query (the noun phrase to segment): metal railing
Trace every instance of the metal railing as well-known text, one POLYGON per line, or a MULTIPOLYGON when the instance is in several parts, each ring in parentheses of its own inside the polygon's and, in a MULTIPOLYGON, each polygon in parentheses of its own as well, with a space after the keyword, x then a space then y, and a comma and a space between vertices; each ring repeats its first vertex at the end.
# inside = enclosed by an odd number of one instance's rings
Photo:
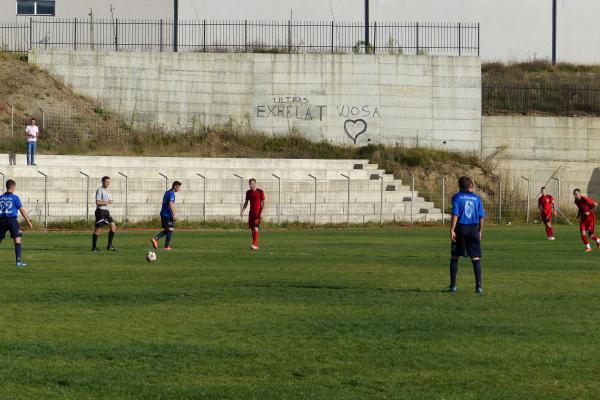
POLYGON ((233 21, 187 20, 174 21, 165 19, 150 20, 78 18, 64 19, 56 18, 32 18, 26 22, 0 23, 0 51, 26 52, 32 49, 51 49, 62 48, 78 50, 133 51, 233 52, 310 53, 367 53, 408 54, 479 55, 479 42, 480 28, 478 23, 421 23, 375 22, 367 26, 361 22, 315 21, 233 21), (364 43, 367 29, 371 43, 364 43))
POLYGON ((516 113, 525 115, 536 114, 544 114, 570 116, 600 116, 600 87, 566 87, 551 85, 516 86, 488 85, 484 83, 482 87, 482 109, 484 114, 505 114, 516 113))
MULTIPOLYGON (((407 224, 445 225, 449 223, 452 196, 456 191, 455 177, 434 174, 429 180, 408 175, 402 182, 375 174, 369 179, 351 178, 345 174, 334 180, 309 174, 304 178, 292 178, 265 171, 265 175, 257 182, 266 194, 266 207, 263 214, 266 224, 278 224, 297 222, 312 224, 335 224, 348 226, 352 224, 380 224, 388 222, 407 224)), ((10 178, 17 180, 18 194, 31 217, 41 226, 47 227, 51 224, 72 221, 89 221, 95 207, 92 197, 101 178, 81 171, 79 177, 62 177, 38 170, 36 176, 10 178)), ((211 177, 206 173, 176 177, 183 183, 182 191, 178 193, 176 206, 180 220, 205 225, 209 222, 240 222, 240 201, 247 188, 239 173, 227 176, 211 177)), ((529 178, 525 176, 514 180, 506 179, 477 184, 477 192, 483 200, 488 222, 494 224, 527 223, 540 223, 536 197, 532 191, 529 178)), ((121 171, 112 181, 110 191, 113 202, 110 208, 114 219, 121 222, 136 222, 157 219, 165 187, 165 179, 156 173, 154 178, 132 177, 121 171)), ((554 182, 549 181, 548 190, 555 198, 561 212, 556 222, 571 223, 575 215, 575 208, 566 191, 571 185, 556 178, 554 182)), ((242 224, 248 214, 242 217, 242 224)))

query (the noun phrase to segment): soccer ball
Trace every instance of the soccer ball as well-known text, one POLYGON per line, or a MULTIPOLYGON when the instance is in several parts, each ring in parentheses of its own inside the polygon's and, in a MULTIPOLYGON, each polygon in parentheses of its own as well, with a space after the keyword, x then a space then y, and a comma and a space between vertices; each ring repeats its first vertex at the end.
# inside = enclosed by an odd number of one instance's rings
POLYGON ((146 260, 149 262, 155 262, 157 258, 156 253, 152 251, 149 251, 146 255, 146 260))

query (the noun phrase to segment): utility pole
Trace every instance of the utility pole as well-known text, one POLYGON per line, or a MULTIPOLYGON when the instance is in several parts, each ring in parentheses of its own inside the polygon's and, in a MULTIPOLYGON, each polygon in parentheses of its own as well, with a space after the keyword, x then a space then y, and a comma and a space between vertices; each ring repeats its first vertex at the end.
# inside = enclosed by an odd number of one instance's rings
POLYGON ((178 51, 178 0, 174 0, 174 6, 173 37, 173 51, 176 52, 178 51))
POLYGON ((369 33, 370 28, 369 13, 369 0, 365 0, 365 41, 364 39, 365 45, 365 52, 368 52, 369 42, 370 42, 369 33))
POLYGON ((557 56, 556 52, 557 48, 557 0, 552 0, 553 4, 552 13, 552 65, 556 65, 557 60, 557 56))

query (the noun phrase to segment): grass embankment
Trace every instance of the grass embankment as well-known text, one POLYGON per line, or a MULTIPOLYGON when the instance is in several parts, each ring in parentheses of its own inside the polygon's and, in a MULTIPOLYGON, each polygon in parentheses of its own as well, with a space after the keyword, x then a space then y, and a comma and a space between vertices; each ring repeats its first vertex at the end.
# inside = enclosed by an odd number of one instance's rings
POLYGON ((446 229, 322 230, 307 232, 263 232, 260 252, 250 253, 248 232, 175 232, 172 253, 159 252, 155 265, 144 262, 150 233, 117 233, 118 253, 90 253, 90 234, 73 233, 29 234, 24 238, 27 269, 13 267, 11 245, 5 240, 0 275, 0 348, 2 352, 0 390, 4 399, 157 399, 161 398, 246 399, 384 399, 549 399, 595 398, 600 390, 596 311, 600 306, 600 270, 594 265, 600 253, 583 254, 576 227, 557 230, 557 242, 546 241, 542 227, 528 228, 487 229, 484 235, 484 297, 472 293, 472 271, 469 261, 460 261, 459 292, 454 296, 438 292, 447 284, 448 236, 446 229))
POLYGON ((600 116, 600 65, 578 65, 564 63, 553 65, 547 61, 538 61, 505 64, 501 63, 488 63, 482 65, 482 82, 484 87, 483 112, 488 115, 519 114, 554 115, 567 116, 600 116))

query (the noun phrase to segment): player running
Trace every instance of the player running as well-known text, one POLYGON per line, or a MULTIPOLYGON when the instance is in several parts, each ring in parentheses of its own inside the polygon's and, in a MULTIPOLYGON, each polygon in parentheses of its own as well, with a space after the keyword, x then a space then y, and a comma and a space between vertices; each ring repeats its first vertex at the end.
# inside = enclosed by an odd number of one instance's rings
POLYGON ((178 181, 174 181, 171 188, 163 194, 162 207, 160 213, 161 223, 163 230, 155 235, 151 240, 154 249, 158 249, 158 240, 166 236, 164 250, 171 251, 170 243, 174 229, 174 223, 176 219, 174 204, 175 202, 175 193, 179 192, 182 184, 178 181))
POLYGON ((6 180, 6 192, 0 196, 0 242, 5 238, 6 232, 10 232, 12 238, 14 242, 16 261, 16 267, 25 267, 27 264, 21 261, 22 250, 21 239, 21 230, 17 220, 19 211, 31 230, 32 224, 28 217, 26 212, 22 205, 20 198, 14 194, 16 188, 16 184, 14 180, 6 180))
POLYGON ((595 217, 594 210, 599 204, 592 199, 582 195, 580 189, 574 189, 573 194, 575 199, 575 203, 578 208, 578 216, 580 219, 580 228, 582 240, 586 247, 584 252, 590 252, 592 251, 587 235, 588 233, 592 240, 596 241, 598 249, 600 249, 600 240, 595 233, 595 217))
POLYGON ((451 228, 450 232, 451 240, 450 285, 443 291, 456 294, 456 281, 458 270, 459 257, 463 256, 468 256, 471 258, 475 277, 475 292, 479 294, 483 293, 481 277, 482 273, 481 266, 481 239, 485 215, 482 200, 477 194, 473 193, 474 185, 472 181, 469 177, 464 176, 459 178, 458 183, 460 191, 452 196, 452 207, 451 228))
POLYGON ((96 190, 96 205, 97 207, 95 211, 95 228, 93 232, 92 247, 92 251, 98 252, 97 244, 98 236, 102 227, 109 224, 110 229, 108 235, 108 243, 106 249, 108 251, 118 251, 113 245, 113 241, 116 231, 116 226, 109 212, 108 206, 112 204, 112 201, 108 192, 111 181, 109 176, 104 176, 102 179, 102 186, 96 190))
POLYGON ((538 208, 540 212, 541 219, 546 228, 546 232, 548 240, 555 240, 552 224, 552 219, 556 214, 556 209, 553 197, 547 194, 546 187, 541 187, 541 195, 538 201, 538 208))
POLYGON ((249 180, 249 186, 250 188, 246 193, 245 201, 241 213, 241 217, 250 202, 249 218, 248 221, 249 228, 252 233, 252 241, 251 250, 258 250, 259 228, 262 212, 264 208, 265 196, 263 190, 256 187, 256 179, 253 178, 249 180))

